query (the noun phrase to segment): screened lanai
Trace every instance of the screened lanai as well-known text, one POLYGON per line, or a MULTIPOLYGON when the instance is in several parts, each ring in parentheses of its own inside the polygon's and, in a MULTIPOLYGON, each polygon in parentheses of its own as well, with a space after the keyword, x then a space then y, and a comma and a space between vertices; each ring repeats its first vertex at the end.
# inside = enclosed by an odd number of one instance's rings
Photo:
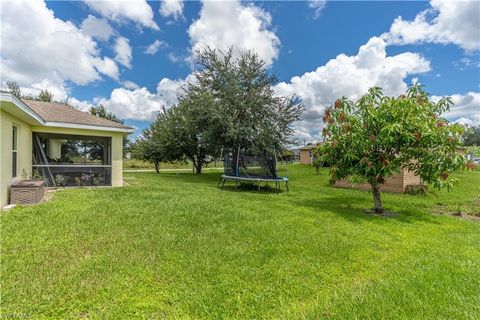
POLYGON ((32 176, 41 176, 45 180, 46 186, 53 187, 82 186, 111 186, 111 138, 107 137, 74 135, 47 133, 33 133, 33 145, 32 176))

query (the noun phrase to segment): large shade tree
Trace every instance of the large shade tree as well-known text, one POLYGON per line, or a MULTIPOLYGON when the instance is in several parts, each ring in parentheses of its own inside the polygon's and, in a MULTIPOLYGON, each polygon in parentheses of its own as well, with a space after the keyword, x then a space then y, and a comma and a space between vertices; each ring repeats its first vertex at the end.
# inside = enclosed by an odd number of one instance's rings
POLYGON ((170 138, 169 138, 181 155, 190 160, 194 167, 195 173, 200 174, 204 165, 211 159, 216 158, 220 155, 221 147, 217 142, 222 133, 221 124, 221 115, 217 112, 216 103, 210 93, 198 87, 190 85, 186 91, 187 93, 181 97, 177 106, 171 109, 170 116, 170 138))
POLYGON ((340 99, 325 110, 323 135, 326 142, 317 150, 322 160, 330 164, 331 182, 347 178, 354 182, 368 182, 371 186, 376 213, 384 213, 381 197, 380 187, 387 177, 399 172, 405 167, 420 176, 423 181, 436 188, 452 187, 456 180, 449 175, 454 171, 463 168, 468 164, 464 156, 456 151, 461 146, 462 126, 448 123, 445 119, 441 118, 441 114, 449 109, 453 102, 448 98, 442 98, 437 103, 430 100, 427 93, 418 85, 413 85, 405 94, 396 98, 385 96, 379 87, 372 88, 355 103, 344 98, 340 99))
POLYGON ((300 99, 296 96, 286 97, 277 95, 274 90, 274 86, 278 81, 276 76, 270 73, 262 59, 253 51, 246 51, 235 59, 232 48, 225 52, 207 47, 201 51, 197 51, 195 61, 200 71, 194 73, 195 77, 194 86, 199 90, 209 93, 215 103, 211 105, 218 116, 222 130, 216 138, 218 145, 226 149, 249 148, 260 150, 272 148, 280 149, 289 139, 294 131, 291 125, 294 121, 299 119, 303 109, 300 99))

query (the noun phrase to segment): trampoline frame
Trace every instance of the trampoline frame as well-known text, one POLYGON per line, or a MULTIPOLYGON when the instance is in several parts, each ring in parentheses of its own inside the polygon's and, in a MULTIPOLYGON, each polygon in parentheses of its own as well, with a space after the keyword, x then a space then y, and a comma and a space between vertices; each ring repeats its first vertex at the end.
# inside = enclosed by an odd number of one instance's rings
POLYGON ((284 177, 270 178, 250 177, 234 176, 222 174, 219 181, 218 185, 222 190, 227 180, 231 180, 235 181, 235 191, 239 187, 242 181, 248 182, 252 183, 257 186, 259 193, 260 191, 260 187, 262 182, 266 183, 268 187, 268 182, 275 182, 275 189, 277 193, 280 191, 280 187, 281 183, 285 183, 286 189, 289 193, 288 178, 284 177))

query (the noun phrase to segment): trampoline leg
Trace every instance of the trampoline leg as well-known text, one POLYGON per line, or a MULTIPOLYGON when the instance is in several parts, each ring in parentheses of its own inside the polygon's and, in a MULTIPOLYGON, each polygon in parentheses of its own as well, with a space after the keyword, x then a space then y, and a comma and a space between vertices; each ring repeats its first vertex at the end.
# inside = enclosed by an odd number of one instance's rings
POLYGON ((235 180, 235 186, 234 191, 236 191, 238 187, 239 183, 238 185, 238 180, 235 180))
POLYGON ((221 189, 225 188, 224 187, 224 185, 226 181, 226 179, 224 179, 222 180, 221 189))
POLYGON ((217 188, 220 187, 221 184, 223 180, 221 177, 217 185, 217 188))
POLYGON ((260 189, 260 182, 257 183, 258 190, 259 194, 261 192, 260 189))
POLYGON ((287 182, 286 180, 286 187, 288 193, 289 191, 288 180, 287 182))

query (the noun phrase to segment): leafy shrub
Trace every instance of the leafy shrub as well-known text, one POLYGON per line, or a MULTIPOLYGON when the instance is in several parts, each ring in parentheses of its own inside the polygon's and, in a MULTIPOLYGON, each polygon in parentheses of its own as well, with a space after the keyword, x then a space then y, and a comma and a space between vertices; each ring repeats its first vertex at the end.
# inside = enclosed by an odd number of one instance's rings
POLYGON ((429 187, 423 184, 419 184, 417 185, 408 185, 405 190, 405 194, 414 195, 426 195, 429 187))
POLYGON ((62 187, 67 185, 69 180, 70 179, 66 176, 61 174, 57 174, 55 177, 55 185, 58 186, 62 187))

